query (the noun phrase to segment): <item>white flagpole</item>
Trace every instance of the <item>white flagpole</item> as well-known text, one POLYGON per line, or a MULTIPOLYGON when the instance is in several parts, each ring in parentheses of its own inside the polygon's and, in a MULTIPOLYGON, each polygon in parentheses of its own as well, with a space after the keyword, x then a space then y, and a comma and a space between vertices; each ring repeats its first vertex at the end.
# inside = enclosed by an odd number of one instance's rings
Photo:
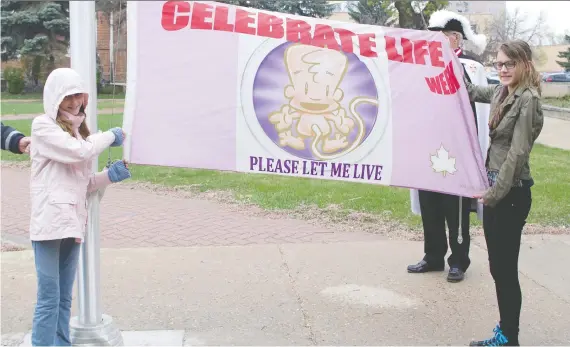
MULTIPOLYGON (((101 307, 100 276, 99 272, 100 258, 99 203, 102 194, 91 194, 88 200, 88 223, 84 242, 81 248, 78 266, 77 279, 79 313, 77 317, 73 317, 70 323, 71 337, 73 346, 90 345, 110 345, 114 346, 123 345, 122 335, 114 325, 111 317, 102 314, 101 307)), ((94 1, 69 1, 70 23, 70 36, 71 68, 77 71, 83 79, 89 94, 89 102, 86 111, 88 126, 92 134, 98 131, 97 120, 96 51, 96 14, 94 1)), ((93 172, 98 172, 98 157, 93 160, 93 172)))

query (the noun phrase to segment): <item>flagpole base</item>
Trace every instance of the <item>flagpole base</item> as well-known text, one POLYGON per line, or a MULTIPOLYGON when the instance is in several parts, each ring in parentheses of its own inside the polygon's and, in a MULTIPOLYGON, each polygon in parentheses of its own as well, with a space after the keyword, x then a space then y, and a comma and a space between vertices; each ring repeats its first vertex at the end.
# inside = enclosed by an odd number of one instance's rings
POLYGON ((73 346, 123 346, 124 344, 121 332, 114 324, 112 317, 103 314, 100 324, 91 326, 86 326, 79 323, 79 317, 73 317, 70 322, 70 336, 73 346))

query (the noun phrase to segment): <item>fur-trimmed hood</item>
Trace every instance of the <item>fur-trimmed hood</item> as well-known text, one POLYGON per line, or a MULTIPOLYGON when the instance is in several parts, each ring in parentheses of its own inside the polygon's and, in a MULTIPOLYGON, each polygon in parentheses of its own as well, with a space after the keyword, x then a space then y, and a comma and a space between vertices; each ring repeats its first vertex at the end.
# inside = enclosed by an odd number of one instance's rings
POLYGON ((471 42, 477 49, 479 54, 483 52, 487 43, 487 39, 485 35, 480 34, 478 35, 473 32, 470 22, 466 17, 448 10, 439 10, 432 14, 429 21, 428 30, 436 31, 445 30, 450 30, 462 33, 464 39, 471 42))

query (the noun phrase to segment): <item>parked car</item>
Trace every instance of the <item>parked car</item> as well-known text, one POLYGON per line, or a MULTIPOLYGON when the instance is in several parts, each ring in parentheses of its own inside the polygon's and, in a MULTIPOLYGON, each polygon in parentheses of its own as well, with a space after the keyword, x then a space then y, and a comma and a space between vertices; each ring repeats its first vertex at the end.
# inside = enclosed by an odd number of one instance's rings
POLYGON ((487 80, 488 84, 500 84, 500 80, 497 72, 491 72, 486 75, 487 80))
POLYGON ((549 75, 553 73, 554 72, 542 72, 540 73, 541 79, 542 81, 546 81, 546 79, 549 75))
POLYGON ((543 77, 543 81, 546 82, 563 82, 570 83, 570 73, 553 73, 543 77))

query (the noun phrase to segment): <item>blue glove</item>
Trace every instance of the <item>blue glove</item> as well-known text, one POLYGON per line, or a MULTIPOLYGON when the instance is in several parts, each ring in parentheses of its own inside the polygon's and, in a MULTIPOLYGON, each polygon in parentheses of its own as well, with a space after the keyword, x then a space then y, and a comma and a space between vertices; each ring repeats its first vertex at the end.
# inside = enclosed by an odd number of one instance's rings
POLYGON ((121 146, 123 143, 124 138, 122 129, 118 127, 116 127, 109 130, 115 135, 115 140, 111 145, 111 147, 121 146))
POLYGON ((122 160, 114 162, 109 168, 108 171, 108 176, 111 182, 116 183, 131 177, 131 174, 129 170, 125 165, 125 164, 122 160))

